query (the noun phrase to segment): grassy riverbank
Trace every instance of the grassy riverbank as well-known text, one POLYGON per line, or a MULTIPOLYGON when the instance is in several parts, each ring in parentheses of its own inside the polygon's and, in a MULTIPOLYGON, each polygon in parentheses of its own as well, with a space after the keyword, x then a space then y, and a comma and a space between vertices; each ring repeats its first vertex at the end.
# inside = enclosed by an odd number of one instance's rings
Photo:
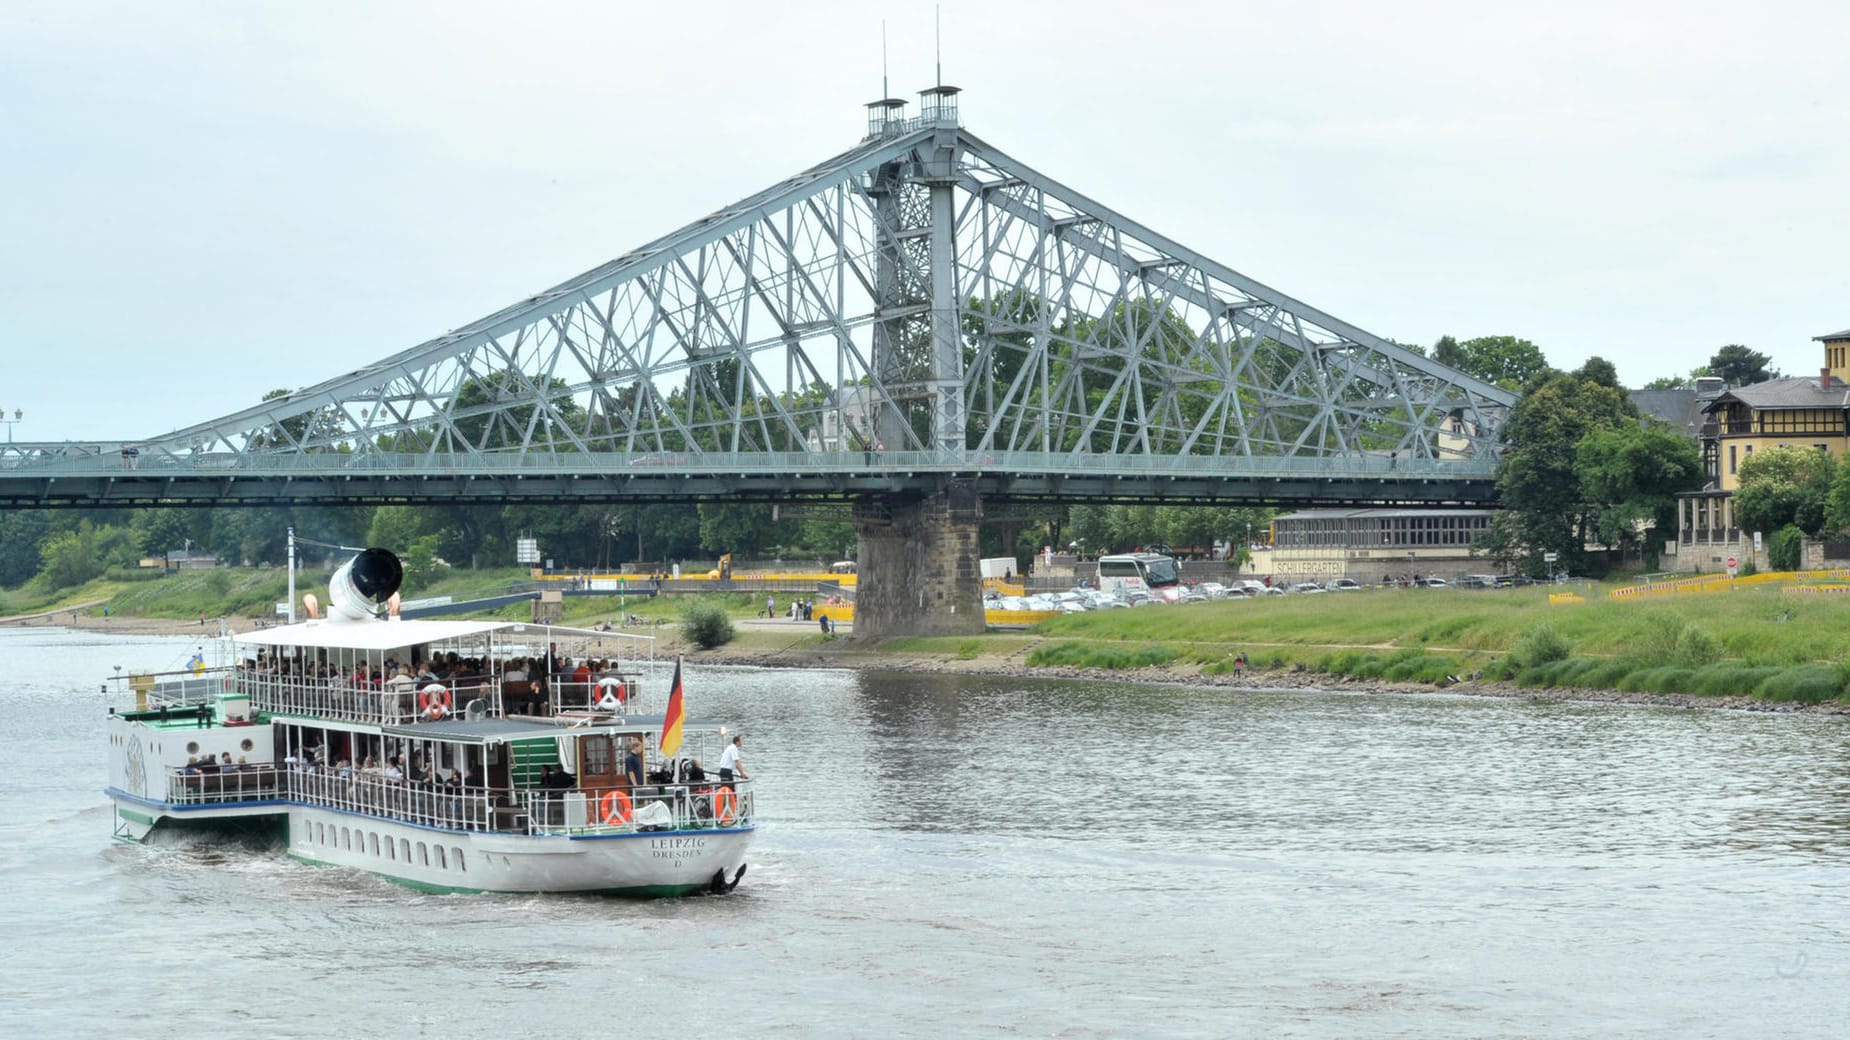
MULTIPOLYGON (((1850 709, 1850 655, 1839 636, 1850 624, 1850 597, 1792 594, 1772 585, 1677 599, 1611 601, 1600 586, 1585 586, 1583 603, 1552 603, 1545 588, 1494 590, 1389 590, 1245 599, 1063 616, 1024 632, 995 631, 973 636, 891 639, 872 644, 793 622, 752 620, 757 598, 745 594, 701 596, 735 618, 738 636, 724 647, 702 651, 683 639, 678 622, 688 598, 573 598, 566 602, 566 623, 588 627, 636 614, 658 638, 658 653, 754 664, 1113 676, 1142 681, 1204 681, 1266 685, 1343 681, 1472 689, 1490 687, 1558 697, 1601 691, 1634 699, 1671 698, 1677 703, 1830 705, 1850 709)), ((224 569, 111 587, 102 582, 69 592, 68 604, 108 599, 117 630, 152 631, 223 614, 241 629, 266 615, 283 593, 282 573, 224 569)), ((464 599, 497 594, 525 575, 517 571, 460 572, 422 593, 464 599)), ((40 623, 103 627, 94 608, 88 617, 51 616, 40 623)), ((501 611, 511 619, 529 615, 525 603, 501 611)), ((0 611, 25 613, 0 596, 0 611)))
MULTIPOLYGON (((1680 599, 1612 601, 1597 585, 1583 588, 1584 602, 1550 603, 1547 589, 1479 590, 1393 590, 1255 599, 1072 615, 1045 622, 1011 656, 1031 667, 1120 671, 1166 669, 1182 674, 1311 674, 1350 679, 1454 686, 1462 682, 1500 682, 1531 690, 1600 690, 1691 698, 1752 698, 1767 702, 1850 704, 1850 657, 1839 636, 1850 622, 1850 598, 1793 594, 1770 585, 1680 599)), ((981 657, 994 636, 890 641, 889 651, 981 657)))

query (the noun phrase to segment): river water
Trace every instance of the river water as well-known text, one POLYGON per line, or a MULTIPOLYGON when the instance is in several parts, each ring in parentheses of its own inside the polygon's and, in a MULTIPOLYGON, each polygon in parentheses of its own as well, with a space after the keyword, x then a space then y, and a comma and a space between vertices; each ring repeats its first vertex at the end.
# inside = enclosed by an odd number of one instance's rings
POLYGON ((426 896, 360 873, 294 864, 274 849, 190 843, 113 844, 104 783, 101 679, 117 666, 177 668, 196 642, 0 628, 7 733, 0 921, 13 949, 0 979, 0 1036, 524 1037, 533 1035, 1187 1037, 1840 1037, 1850 1032, 1850 772, 1844 719, 1426 696, 1244 691, 984 677, 689 667, 689 714, 741 723, 763 823, 746 880, 732 897, 643 902, 573 897, 426 896))

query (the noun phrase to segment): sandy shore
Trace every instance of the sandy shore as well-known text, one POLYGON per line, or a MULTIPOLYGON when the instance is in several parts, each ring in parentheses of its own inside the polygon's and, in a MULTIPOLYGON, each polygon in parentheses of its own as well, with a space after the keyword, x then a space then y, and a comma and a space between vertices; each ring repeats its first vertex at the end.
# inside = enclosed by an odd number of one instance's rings
MULTIPOLYGON (((1072 679, 1106 682, 1254 689, 1293 689, 1355 693, 1442 693, 1548 702, 1586 702, 1681 708, 1823 715, 1850 715, 1850 705, 1835 702, 1815 705, 1761 701, 1746 696, 1714 697, 1588 689, 1528 689, 1508 683, 1466 680, 1444 686, 1352 679, 1309 672, 1255 669, 1242 673, 1205 674, 1194 664, 1127 670, 1026 666, 1026 652, 1017 644, 997 653, 966 657, 890 652, 858 643, 849 636, 818 642, 809 626, 783 621, 737 621, 740 638, 725 646, 704 650, 684 640, 677 625, 625 630, 657 637, 656 657, 684 656, 690 662, 765 667, 919 672, 1072 679)), ((0 624, 66 628, 131 635, 212 636, 218 632, 218 619, 207 618, 203 627, 197 621, 79 614, 74 620, 69 610, 26 618, 0 619, 0 624)), ((250 631, 257 626, 246 618, 232 621, 233 631, 250 631)))

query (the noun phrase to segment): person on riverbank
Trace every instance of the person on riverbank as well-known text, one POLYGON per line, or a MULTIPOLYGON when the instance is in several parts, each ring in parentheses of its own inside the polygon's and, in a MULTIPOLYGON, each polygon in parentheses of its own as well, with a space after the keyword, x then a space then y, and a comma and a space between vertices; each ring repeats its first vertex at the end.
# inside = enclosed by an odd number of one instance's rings
POLYGON ((718 773, 722 783, 732 782, 735 774, 741 779, 750 779, 743 765, 742 754, 742 736, 735 735, 730 743, 724 750, 719 762, 718 773))

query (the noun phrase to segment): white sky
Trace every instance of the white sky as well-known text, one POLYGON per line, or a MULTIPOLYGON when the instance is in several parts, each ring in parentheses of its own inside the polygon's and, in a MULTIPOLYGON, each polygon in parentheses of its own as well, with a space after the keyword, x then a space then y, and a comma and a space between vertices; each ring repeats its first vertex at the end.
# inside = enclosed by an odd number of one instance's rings
MULTIPOLYGON (((864 131, 863 103, 880 96, 880 21, 887 20, 891 93, 909 99, 932 82, 932 3, 428 3, 7 0, 0 8, 0 408, 25 410, 17 440, 141 439, 251 405, 270 389, 306 386, 404 349, 590 268, 856 144, 864 131)), ((1428 345, 1441 334, 1526 336, 1562 369, 1604 355, 1628 385, 1690 370, 1727 342, 1747 343, 1792 375, 1818 368, 1817 335, 1850 327, 1850 266, 1842 259, 1850 206, 1850 5, 1789 3, 1037 2, 945 0, 944 81, 961 87, 964 125, 1019 161, 1247 275, 1383 337, 1428 345)))

